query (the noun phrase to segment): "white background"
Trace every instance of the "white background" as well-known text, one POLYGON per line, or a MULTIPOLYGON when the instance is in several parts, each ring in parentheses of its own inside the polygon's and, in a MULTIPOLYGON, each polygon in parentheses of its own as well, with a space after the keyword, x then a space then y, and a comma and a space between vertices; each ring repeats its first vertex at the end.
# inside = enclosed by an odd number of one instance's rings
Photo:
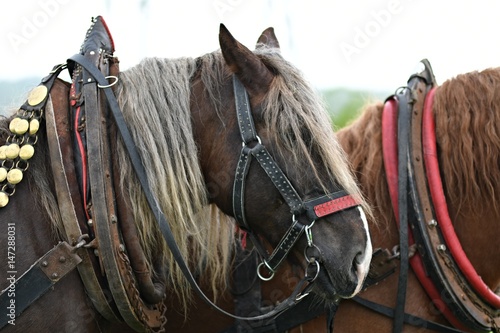
POLYGON ((391 91, 404 84, 420 59, 429 58, 439 83, 460 73, 500 65, 500 1, 490 0, 461 1, 401 0, 287 0, 183 0, 169 1, 151 0, 109 1, 33 0, 3 2, 0 18, 0 80, 12 80, 28 77, 43 77, 56 64, 78 52, 92 16, 103 15, 115 40, 116 52, 123 70, 137 63, 145 56, 176 57, 195 57, 218 49, 218 32, 220 23, 224 23, 235 37, 251 49, 264 28, 273 26, 282 46, 282 54, 299 68, 314 86, 321 89, 338 87, 359 88, 375 91, 391 91))

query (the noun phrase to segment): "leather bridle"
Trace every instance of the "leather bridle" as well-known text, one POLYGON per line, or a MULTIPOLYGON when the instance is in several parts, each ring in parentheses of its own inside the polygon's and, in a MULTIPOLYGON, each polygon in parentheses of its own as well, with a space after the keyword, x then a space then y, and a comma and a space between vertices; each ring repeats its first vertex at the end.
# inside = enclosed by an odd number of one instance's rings
POLYGON ((327 194, 307 201, 303 201, 285 174, 262 143, 256 131, 250 107, 248 95, 243 85, 237 77, 233 74, 233 81, 237 118, 242 140, 242 148, 236 170, 233 191, 233 207, 234 215, 241 228, 249 232, 254 245, 261 255, 262 261, 257 270, 258 276, 263 280, 270 280, 279 266, 289 253, 292 248, 305 231, 308 243, 304 251, 304 255, 308 264, 305 275, 311 283, 319 274, 321 258, 316 257, 321 255, 319 249, 313 244, 311 229, 317 219, 350 208, 359 206, 359 202, 352 196, 342 190, 327 194), (253 157, 257 160, 285 201, 290 209, 292 223, 273 252, 269 256, 259 240, 251 230, 245 216, 245 182, 253 157), (306 224, 300 223, 298 219, 300 215, 305 215, 306 224), (267 268, 269 276, 264 276, 261 272, 262 268, 267 268), (311 277, 310 272, 314 272, 311 277))

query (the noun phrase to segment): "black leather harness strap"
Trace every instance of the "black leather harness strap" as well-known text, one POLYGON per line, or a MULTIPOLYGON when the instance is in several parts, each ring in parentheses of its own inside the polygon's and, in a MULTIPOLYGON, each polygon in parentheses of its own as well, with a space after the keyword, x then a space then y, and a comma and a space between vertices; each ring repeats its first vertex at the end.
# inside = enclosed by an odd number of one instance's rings
POLYGON ((80 256, 75 253, 76 248, 71 246, 65 242, 61 242, 40 258, 26 271, 21 276, 16 279, 15 274, 7 275, 9 286, 3 290, 0 296, 0 307, 7 312, 0 316, 0 329, 16 318, 28 307, 55 285, 60 279, 77 267, 81 260, 80 256), (10 297, 10 292, 15 292, 15 304, 11 302, 14 298, 10 297), (9 313, 9 309, 13 309, 13 313, 9 313))
POLYGON ((402 332, 404 323, 404 305, 406 301, 406 293, 409 263, 408 258, 408 206, 407 201, 409 150, 408 144, 409 140, 411 121, 411 116, 408 104, 412 101, 410 89, 405 89, 395 96, 399 103, 398 132, 398 175, 399 217, 400 256, 401 260, 398 280, 397 299, 397 304, 403 305, 396 307, 395 311, 393 332, 398 333, 402 332))
MULTIPOLYGON (((408 314, 403 312, 402 316, 403 318, 403 322, 409 325, 420 327, 438 332, 445 333, 465 333, 459 330, 430 321, 424 319, 413 315, 408 314)), ((395 310, 391 308, 368 300, 355 295, 352 300, 378 313, 391 318, 395 318, 395 310)))

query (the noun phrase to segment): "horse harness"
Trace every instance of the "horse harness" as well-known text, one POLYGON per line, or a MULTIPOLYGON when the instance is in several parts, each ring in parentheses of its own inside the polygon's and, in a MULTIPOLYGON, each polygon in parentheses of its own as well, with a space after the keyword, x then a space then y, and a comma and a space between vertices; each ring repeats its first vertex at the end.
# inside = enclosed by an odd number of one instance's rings
POLYGON ((411 76, 406 87, 400 89, 386 100, 382 121, 382 133, 384 164, 394 212, 398 222, 400 233, 400 272, 398 285, 397 308, 393 310, 355 296, 355 301, 380 313, 394 318, 394 332, 401 332, 404 323, 441 332, 458 332, 469 329, 479 332, 500 332, 500 298, 482 282, 463 252, 450 221, 442 188, 438 164, 432 103, 436 84, 430 63, 425 59, 419 63, 420 67, 417 73, 411 76), (408 263, 431 299, 444 316, 455 328, 447 327, 404 313, 406 286, 408 263), (407 255, 409 248, 417 248, 414 256, 407 255))
MULTIPOLYGON (((165 297, 165 280, 154 281, 148 268, 140 263, 144 257, 132 218, 125 217, 129 205, 118 187, 113 170, 117 163, 110 151, 110 138, 113 130, 120 134, 146 198, 173 256, 193 288, 201 298, 218 310, 238 320, 263 320, 271 318, 296 305, 307 295, 320 269, 321 255, 313 242, 310 230, 318 218, 358 206, 357 200, 342 190, 308 201, 303 201, 262 143, 255 130, 247 94, 241 82, 233 75, 236 106, 243 146, 235 178, 233 198, 235 216, 241 227, 253 234, 245 218, 244 207, 245 180, 253 157, 257 160, 273 182, 291 209, 292 224, 272 254, 268 256, 263 246, 259 246, 262 262, 257 269, 258 277, 269 280, 303 232, 307 235, 308 244, 304 254, 308 264, 304 277, 287 300, 265 314, 253 317, 246 317, 230 314, 214 305, 200 289, 182 257, 173 237, 168 223, 149 187, 141 160, 112 90, 113 85, 118 81, 118 59, 113 57, 114 45, 108 29, 101 16, 93 19, 79 54, 68 59, 67 64, 57 65, 30 95, 27 102, 21 107, 19 119, 23 120, 27 111, 38 120, 46 117, 47 137, 57 198, 67 240, 60 243, 34 263, 14 284, 23 287, 16 296, 16 317, 46 292, 66 274, 77 268, 90 299, 98 312, 110 322, 125 322, 137 332, 164 331, 166 307, 163 302, 165 297), (57 77, 67 67, 72 75, 71 87, 57 77), (305 215, 309 224, 300 224, 295 216, 305 215), (109 112, 116 122, 108 125, 109 112), (269 274, 265 278, 261 268, 267 269, 269 274)), ((19 178, 14 174, 8 178, 8 184, 1 189, 0 204, 7 205, 9 197, 13 195, 19 178)), ((8 303, 6 289, 0 295, 0 306, 8 303)), ((24 157, 12 157, 7 158, 14 164, 22 164, 24 157)), ((12 133, 21 135, 26 133, 12 125, 12 133)), ((0 328, 7 324, 2 317, 0 328)), ((255 245, 258 238, 253 235, 255 245)))

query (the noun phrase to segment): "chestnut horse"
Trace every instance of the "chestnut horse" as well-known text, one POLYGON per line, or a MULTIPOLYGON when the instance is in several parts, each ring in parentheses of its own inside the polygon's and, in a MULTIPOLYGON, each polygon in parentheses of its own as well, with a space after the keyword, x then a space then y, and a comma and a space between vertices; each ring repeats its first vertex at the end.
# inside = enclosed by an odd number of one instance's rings
MULTIPOLYGON (((499 332, 498 323, 500 312, 498 301, 500 297, 500 248, 497 243, 500 236, 500 171, 498 167, 500 160, 500 67, 458 75, 433 90, 433 101, 429 108, 435 123, 436 151, 426 158, 437 156, 444 194, 452 226, 462 248, 477 274, 485 285, 493 310, 481 319, 488 323, 489 329, 473 329, 455 316, 445 315, 442 298, 431 297, 419 280, 411 265, 408 274, 404 311, 413 317, 403 327, 403 332, 450 332, 454 330, 462 332, 499 332), (450 330, 439 330, 430 324, 436 323, 450 330)), ((384 102, 375 102, 365 106, 359 117, 350 124, 337 132, 337 137, 347 154, 366 197, 372 205, 375 219, 369 221, 373 248, 392 249, 401 243, 388 182, 384 157, 383 136, 392 137, 383 132, 383 122, 384 102)), ((333 332, 393 332, 394 318, 378 313, 354 300, 341 300, 334 321, 333 332)), ((358 297, 392 309, 397 308, 398 282, 399 265, 393 274, 362 291, 358 297)), ((315 319, 298 325, 288 332, 325 332, 325 319, 323 315, 315 319)))
POLYGON ((270 28, 259 39, 258 48, 253 51, 239 43, 222 24, 219 33, 220 50, 195 58, 169 59, 149 58, 117 75, 110 70, 105 80, 91 62, 97 59, 100 72, 117 62, 108 29, 101 17, 96 17, 80 52, 68 61, 72 83, 53 77, 66 66, 57 66, 41 85, 54 82, 52 87, 35 89, 22 108, 11 116, 0 120, 0 163, 7 176, 0 178, 0 220, 4 231, 0 233, 2 279, 0 283, 4 332, 117 332, 153 330, 211 332, 224 327, 231 317, 221 315, 227 322, 218 322, 219 310, 210 308, 207 315, 198 315, 196 284, 201 284, 207 296, 231 313, 232 307, 226 298, 232 261, 237 243, 234 219, 272 254, 263 253, 259 274, 266 278, 277 270, 280 262, 292 261, 300 266, 302 285, 292 295, 291 304, 311 290, 326 304, 332 304, 340 297, 351 297, 359 292, 367 273, 372 252, 366 217, 370 213, 330 125, 329 118, 319 98, 295 67, 282 58, 270 28), (59 270, 44 275, 53 266, 67 268, 68 256, 44 259, 56 249, 66 248, 78 271, 70 268, 61 279, 59 270), (85 116, 68 114, 68 110, 85 112, 85 116), (77 238, 70 235, 70 229, 82 234, 77 238), (67 221, 76 219, 76 227, 67 221))

